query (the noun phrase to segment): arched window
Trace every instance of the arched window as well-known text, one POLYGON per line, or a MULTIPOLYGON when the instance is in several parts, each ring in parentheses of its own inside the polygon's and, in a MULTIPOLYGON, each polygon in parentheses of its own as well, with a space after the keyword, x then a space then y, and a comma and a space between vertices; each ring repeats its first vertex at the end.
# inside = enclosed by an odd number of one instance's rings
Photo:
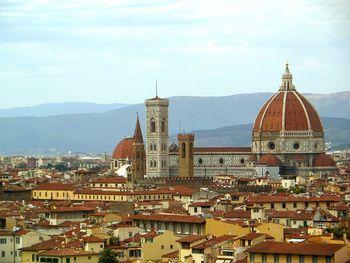
POLYGON ((164 132, 165 132, 165 123, 166 122, 162 121, 161 126, 161 131, 164 132))
POLYGON ((184 143, 182 143, 182 158, 185 158, 186 156, 186 144, 184 143))
POLYGON ((157 167, 157 162, 155 160, 153 164, 154 164, 154 167, 157 167))
POLYGON ((153 145, 154 152, 155 151, 157 151, 157 147, 155 142, 153 145))
POLYGON ((190 143, 190 158, 193 159, 193 145, 194 144, 190 143))
POLYGON ((156 131, 156 126, 155 119, 153 118, 150 119, 151 133, 157 132, 156 131))
POLYGON ((150 143, 150 151, 153 151, 153 143, 150 143))

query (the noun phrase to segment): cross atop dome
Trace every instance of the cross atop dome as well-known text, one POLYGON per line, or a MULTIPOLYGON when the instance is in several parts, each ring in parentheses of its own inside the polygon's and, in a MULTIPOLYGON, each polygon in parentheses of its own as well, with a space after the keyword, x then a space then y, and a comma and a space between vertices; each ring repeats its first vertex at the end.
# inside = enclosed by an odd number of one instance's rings
POLYGON ((296 90, 295 87, 292 82, 293 78, 291 73, 290 73, 288 61, 286 62, 286 66, 284 74, 282 76, 282 83, 279 89, 279 91, 294 91, 296 90))

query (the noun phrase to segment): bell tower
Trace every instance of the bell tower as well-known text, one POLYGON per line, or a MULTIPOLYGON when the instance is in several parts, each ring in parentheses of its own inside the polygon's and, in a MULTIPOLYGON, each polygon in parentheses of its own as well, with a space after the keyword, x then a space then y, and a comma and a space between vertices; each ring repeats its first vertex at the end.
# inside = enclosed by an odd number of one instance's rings
POLYGON ((146 168, 145 165, 146 158, 142 133, 138 115, 137 113, 137 118, 136 122, 132 148, 132 174, 131 183, 136 183, 144 178, 146 168))
POLYGON ((146 132, 147 137, 146 158, 146 175, 150 177, 158 177, 160 176, 165 177, 169 176, 168 143, 169 140, 168 135, 168 112, 169 100, 167 99, 159 98, 157 94, 155 98, 149 99, 145 101, 146 111, 146 132))
POLYGON ((194 134, 179 134, 178 136, 179 150, 179 154, 178 158, 179 162, 179 177, 193 177, 193 171, 194 161, 193 156, 194 138, 194 134))

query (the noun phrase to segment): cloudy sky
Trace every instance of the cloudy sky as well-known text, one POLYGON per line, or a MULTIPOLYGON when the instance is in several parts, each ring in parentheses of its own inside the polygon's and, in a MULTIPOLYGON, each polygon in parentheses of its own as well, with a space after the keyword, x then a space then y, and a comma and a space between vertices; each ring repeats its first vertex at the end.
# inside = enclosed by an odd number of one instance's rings
POLYGON ((33 105, 41 103, 71 101, 86 101, 104 103, 122 102, 127 103, 137 103, 155 95, 155 80, 158 81, 159 96, 165 97, 181 95, 202 96, 217 96, 277 90, 284 67, 284 62, 288 59, 297 89, 302 92, 317 93, 326 93, 350 90, 349 78, 350 64, 350 1, 325 1, 219 0, 185 0, 181 1, 163 0, 140 1, 111 0, 0 0, 0 108, 33 105))

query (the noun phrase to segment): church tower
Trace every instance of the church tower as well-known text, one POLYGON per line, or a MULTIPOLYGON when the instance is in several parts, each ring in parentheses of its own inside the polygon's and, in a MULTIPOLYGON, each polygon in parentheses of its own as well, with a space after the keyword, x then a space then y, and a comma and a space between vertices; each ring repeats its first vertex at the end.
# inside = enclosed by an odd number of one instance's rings
POLYGON ((145 172, 145 164, 146 158, 145 154, 144 143, 141 128, 139 120, 139 116, 137 114, 137 117, 134 134, 132 148, 132 174, 131 183, 135 183, 144 178, 145 172))
POLYGON ((167 99, 159 98, 157 95, 155 98, 149 99, 145 101, 146 111, 147 144, 146 167, 146 172, 147 176, 154 177, 164 176, 163 177, 169 176, 168 140, 168 112, 169 100, 167 99))
POLYGON ((194 134, 178 134, 179 150, 179 154, 178 158, 179 162, 179 177, 193 177, 193 172, 194 160, 193 156, 194 150, 193 152, 194 142, 194 134))

